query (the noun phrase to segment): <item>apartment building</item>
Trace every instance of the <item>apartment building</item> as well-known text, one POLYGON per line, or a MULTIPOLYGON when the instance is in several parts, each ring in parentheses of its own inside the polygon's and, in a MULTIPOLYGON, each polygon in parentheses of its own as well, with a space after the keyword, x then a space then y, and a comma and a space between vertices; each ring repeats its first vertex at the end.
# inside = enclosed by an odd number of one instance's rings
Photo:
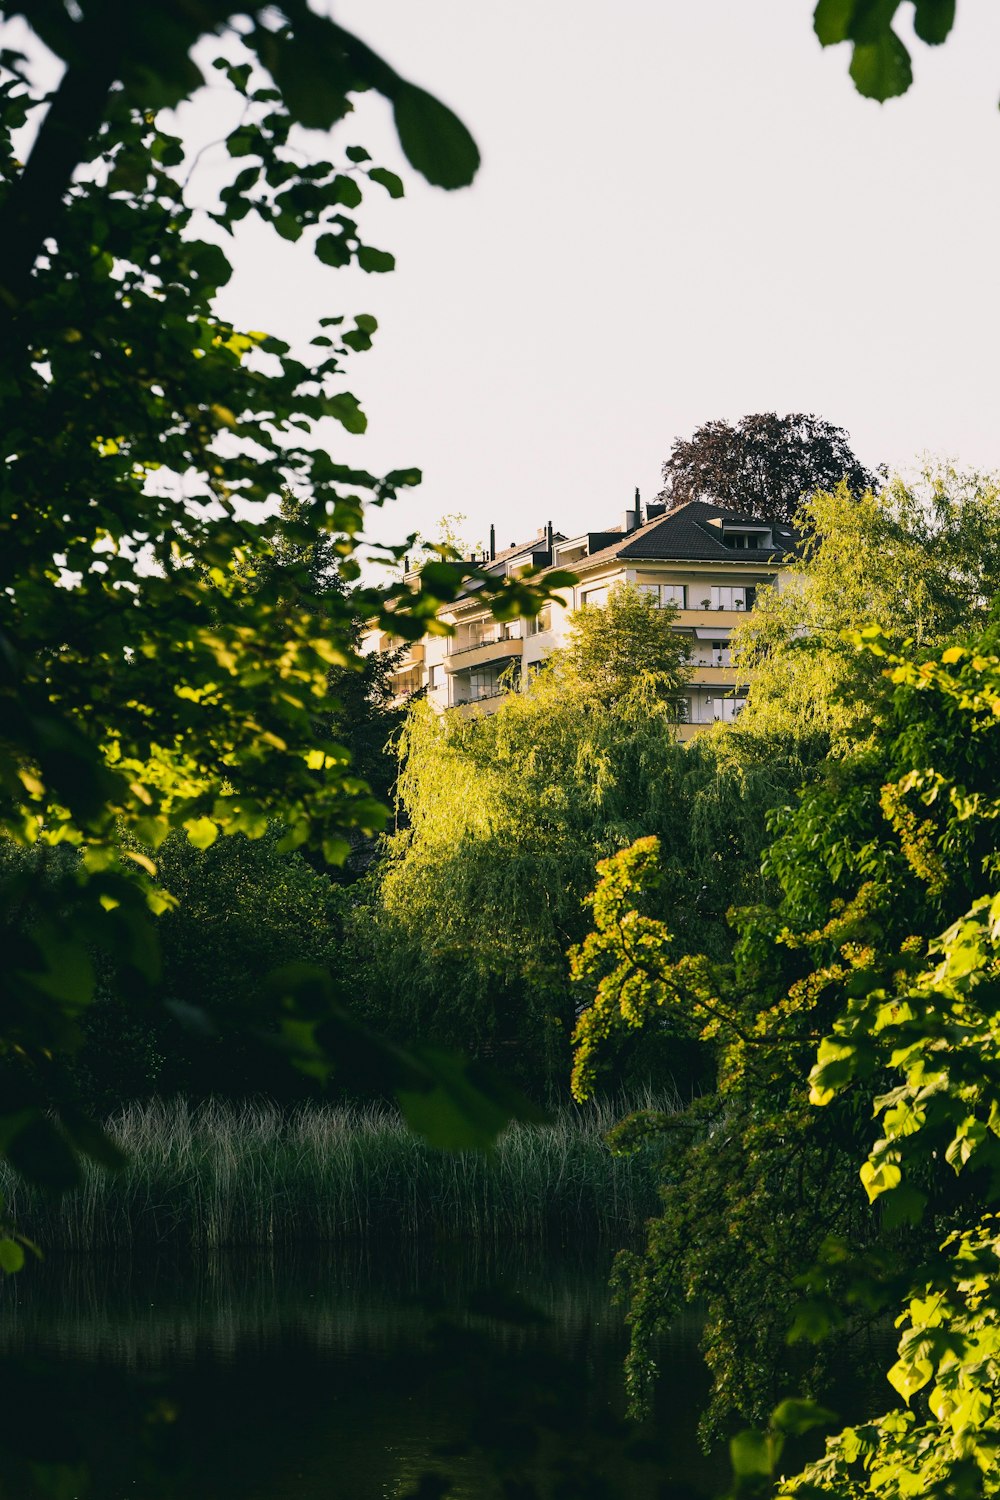
MULTIPOLYGON (((653 596, 660 607, 676 606, 676 630, 688 638, 694 672, 687 691, 687 723, 679 727, 682 738, 689 738, 714 721, 735 718, 745 701, 746 685, 740 683, 730 658, 730 634, 753 607, 758 589, 780 583, 781 573, 794 556, 795 536, 788 524, 746 517, 702 501, 690 501, 668 512, 663 505, 636 503, 613 529, 569 537, 547 525, 530 541, 497 552, 493 542, 481 566, 497 577, 515 576, 531 567, 569 569, 579 577, 576 586, 561 590, 565 603, 549 602, 534 618, 497 623, 474 587, 440 613, 455 631, 451 637, 429 636, 408 647, 395 676, 400 697, 422 690, 437 709, 492 712, 505 690, 528 687, 533 670, 566 639, 571 611, 585 607, 601 607, 616 584, 627 583, 653 596)), ((366 649, 387 649, 398 642, 375 630, 365 641, 366 649)))

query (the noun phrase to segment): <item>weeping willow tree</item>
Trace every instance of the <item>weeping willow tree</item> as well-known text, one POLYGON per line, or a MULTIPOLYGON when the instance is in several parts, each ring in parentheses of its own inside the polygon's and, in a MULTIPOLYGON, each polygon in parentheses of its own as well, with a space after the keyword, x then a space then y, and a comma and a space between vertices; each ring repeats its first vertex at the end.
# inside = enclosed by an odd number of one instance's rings
MULTIPOLYGON (((576 614, 568 646, 551 657, 526 692, 510 691, 490 717, 437 716, 425 702, 414 706, 400 735, 399 831, 390 838, 378 876, 374 910, 363 913, 379 1022, 403 1035, 420 1034, 500 1062, 506 1071, 535 1086, 568 1079, 568 1043, 576 1018, 564 953, 587 930, 586 904, 596 863, 650 832, 660 835, 667 872, 661 899, 670 906, 673 927, 699 946, 726 946, 725 910, 755 882, 767 808, 788 793, 770 766, 742 764, 723 733, 691 748, 676 741, 680 689, 688 673, 684 641, 673 629, 673 617, 631 588, 614 590, 605 609, 576 614)), ((686 1076, 695 1060, 674 1050, 668 1071, 686 1076)), ((623 1057, 624 1074, 639 1061, 623 1057)))
POLYGON ((887 698, 875 659, 854 651, 843 632, 877 624, 898 649, 924 649, 986 626, 991 598, 1000 587, 1000 489, 996 477, 939 467, 926 470, 913 485, 896 478, 876 494, 852 495, 846 486, 812 495, 796 517, 803 541, 801 558, 783 577, 781 588, 760 591, 755 609, 734 635, 735 658, 753 682, 738 730, 745 754, 798 759, 805 773, 831 751, 839 756, 877 735, 887 716, 887 698))

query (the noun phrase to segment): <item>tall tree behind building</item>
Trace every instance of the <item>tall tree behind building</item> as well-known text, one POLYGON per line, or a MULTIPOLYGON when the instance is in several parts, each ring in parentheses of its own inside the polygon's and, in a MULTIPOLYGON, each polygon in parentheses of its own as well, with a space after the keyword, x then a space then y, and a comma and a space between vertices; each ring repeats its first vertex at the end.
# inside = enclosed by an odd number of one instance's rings
POLYGON ((690 438, 676 440, 662 469, 664 486, 659 498, 673 508, 694 498, 709 501, 746 515, 789 520, 794 516, 803 498, 821 490, 834 490, 843 480, 855 494, 877 488, 877 476, 863 466, 852 451, 846 431, 812 414, 790 413, 782 416, 772 413, 747 414, 735 426, 724 420, 710 421, 697 428, 690 438))

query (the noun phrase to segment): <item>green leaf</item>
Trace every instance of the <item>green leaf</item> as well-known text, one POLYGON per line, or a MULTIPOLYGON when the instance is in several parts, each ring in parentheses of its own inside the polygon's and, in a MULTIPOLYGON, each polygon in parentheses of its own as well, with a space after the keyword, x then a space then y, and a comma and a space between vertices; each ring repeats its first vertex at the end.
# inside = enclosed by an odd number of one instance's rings
POLYGON ((871 1204, 883 1193, 893 1191, 903 1179, 900 1167, 890 1158, 884 1158, 879 1161, 868 1160, 861 1166, 859 1174, 871 1204))
POLYGON ((954 24, 956 13, 956 0, 915 0, 914 30, 917 36, 928 45, 940 45, 946 40, 954 24))
POLYGON ((859 93, 880 102, 904 94, 912 83, 912 70, 908 51, 893 31, 889 30, 878 42, 855 46, 849 72, 859 93))
POLYGON ((394 95, 394 117, 401 145, 412 166, 431 183, 450 190, 470 185, 480 164, 480 155, 471 134, 452 111, 428 93, 412 84, 402 84, 394 95))
POLYGON ((747 1429, 733 1437, 730 1442, 730 1458, 734 1474, 739 1478, 758 1477, 769 1477, 772 1473, 774 1460, 777 1456, 773 1451, 774 1445, 767 1435, 757 1430, 747 1429))
POLYGON ((833 1425, 837 1420, 836 1414, 811 1400, 789 1398, 780 1403, 772 1414, 771 1423, 773 1428, 790 1435, 797 1435, 819 1427, 827 1427, 833 1425))
POLYGON ((834 45, 849 39, 851 22, 855 7, 855 0, 819 0, 814 10, 813 25, 816 34, 822 46, 834 45))
POLYGON ((371 159, 370 154, 366 149, 360 146, 351 146, 346 149, 345 154, 348 160, 354 163, 359 163, 367 161, 371 159))
POLYGON ((127 1165, 128 1157, 124 1152, 97 1123, 74 1111, 62 1110, 61 1117, 63 1127, 76 1149, 105 1169, 114 1172, 120 1171, 127 1165))
POLYGON ((308 27, 309 35, 273 34, 266 38, 266 65, 281 93, 290 114, 305 128, 327 130, 351 111, 352 106, 347 94, 354 80, 342 54, 327 45, 316 45, 328 28, 308 27))
POLYGON ((363 194, 360 185, 353 176, 345 175, 339 175, 334 180, 329 189, 329 201, 340 204, 351 209, 357 208, 362 202, 363 194))
POLYGON ((342 867, 350 853, 351 847, 349 841, 340 837, 327 837, 322 841, 323 856, 328 864, 338 867, 342 867))
POLYGON ((381 167, 375 167, 369 170, 368 175, 371 180, 384 187, 392 199, 397 199, 404 196, 404 186, 400 177, 388 169, 381 167))
POLYGON ((380 273, 391 272, 395 266, 395 258, 393 254, 368 246, 360 246, 357 253, 357 262, 361 269, 370 273, 380 273))
POLYGON ((463 1059, 429 1049, 421 1049, 414 1054, 428 1073, 428 1088, 420 1090, 406 1088, 396 1091, 400 1106, 409 1126, 431 1145, 440 1149, 485 1149, 491 1146, 502 1129, 513 1119, 537 1123, 545 1122, 546 1115, 511 1086, 488 1070, 467 1063, 463 1059))
POLYGON ((342 424, 349 433, 361 434, 367 429, 367 419, 356 397, 349 393, 345 392, 336 395, 327 402, 327 412, 342 424))
POLYGON ((251 126, 240 126, 226 139, 226 146, 230 157, 237 157, 249 155, 255 151, 259 143, 259 133, 251 126))
POLYGON ((40 936, 40 947, 46 967, 43 973, 32 973, 28 978, 33 987, 46 995, 75 1007, 87 1005, 92 1000, 96 983, 92 960, 83 943, 70 937, 62 939, 46 929, 40 936))
POLYGON ((336 235, 329 233, 320 236, 317 240, 315 246, 315 256, 324 264, 340 268, 350 263, 350 250, 343 235, 336 235))
POLYGON ((196 848, 204 850, 216 841, 219 831, 217 825, 210 819, 205 817, 194 819, 189 819, 184 824, 189 843, 196 848))
POLYGON ((883 1214, 883 1221, 887 1227, 893 1228, 906 1224, 915 1224, 920 1222, 927 1203, 926 1195, 912 1186, 904 1183, 898 1186, 886 1199, 883 1214))
POLYGON ((848 34, 849 39, 861 45, 870 45, 877 44, 889 33, 892 22, 901 0, 854 0, 852 14, 848 34))
POLYGON ((22 1246, 14 1240, 9 1238, 1 1238, 0 1243, 0 1270, 8 1274, 14 1274, 21 1270, 24 1264, 25 1256, 22 1246))

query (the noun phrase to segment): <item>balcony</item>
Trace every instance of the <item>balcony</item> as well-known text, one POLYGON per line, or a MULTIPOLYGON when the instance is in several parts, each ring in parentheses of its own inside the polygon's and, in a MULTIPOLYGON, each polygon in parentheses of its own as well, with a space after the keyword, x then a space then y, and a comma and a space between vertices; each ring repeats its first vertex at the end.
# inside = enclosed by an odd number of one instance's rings
POLYGON ((419 641, 407 645, 394 670, 394 675, 406 672, 416 666, 423 664, 425 656, 425 644, 419 641))
POLYGON ((742 623, 752 612, 745 609, 737 609, 689 608, 678 611, 676 623, 677 628, 707 627, 718 627, 730 629, 742 623))
POLYGON ((745 669, 741 670, 733 666, 721 666, 693 663, 691 682, 695 684, 728 686, 733 688, 747 683, 748 675, 745 669))
POLYGON ((444 662, 445 671, 449 674, 467 670, 491 663, 519 659, 523 652, 523 640, 519 638, 507 639, 480 640, 464 646, 454 643, 444 662))

